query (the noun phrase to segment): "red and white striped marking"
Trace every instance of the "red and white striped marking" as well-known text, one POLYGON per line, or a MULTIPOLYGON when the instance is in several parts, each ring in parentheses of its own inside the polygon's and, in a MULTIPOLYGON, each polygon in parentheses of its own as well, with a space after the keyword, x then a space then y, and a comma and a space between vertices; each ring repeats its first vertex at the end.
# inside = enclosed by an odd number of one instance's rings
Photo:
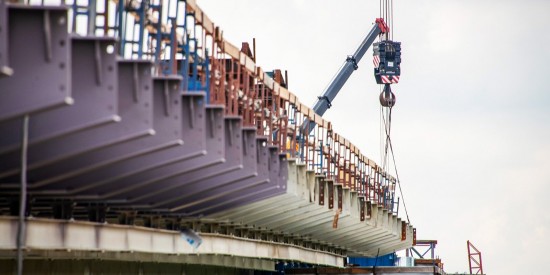
POLYGON ((378 68, 380 63, 380 57, 376 55, 375 55, 373 59, 373 63, 376 68, 378 68))
POLYGON ((381 79, 384 84, 388 84, 397 83, 399 82, 399 76, 391 76, 383 75, 382 74, 381 79))

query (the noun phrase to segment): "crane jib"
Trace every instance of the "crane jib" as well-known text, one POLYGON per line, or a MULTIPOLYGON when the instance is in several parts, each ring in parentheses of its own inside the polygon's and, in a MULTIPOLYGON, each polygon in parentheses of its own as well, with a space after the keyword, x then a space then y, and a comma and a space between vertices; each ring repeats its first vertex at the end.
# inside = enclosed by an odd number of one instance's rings
MULTIPOLYGON (((358 69, 358 64, 369 48, 380 34, 386 34, 389 32, 389 28, 385 23, 383 18, 377 18, 371 29, 367 35, 363 40, 353 55, 347 57, 343 65, 329 84, 326 89, 313 105, 313 111, 317 114, 321 116, 331 107, 333 101, 343 86, 354 71, 358 69)), ((315 126, 315 122, 303 123, 302 131, 306 131, 306 125, 309 125, 309 132, 311 132, 315 126)))
POLYGON ((358 68, 358 64, 378 35, 387 31, 387 26, 384 25, 382 19, 378 19, 353 55, 347 57, 345 62, 334 78, 329 84, 324 92, 315 103, 312 110, 317 114, 321 116, 330 108, 329 103, 333 101, 336 96, 353 72, 358 68))

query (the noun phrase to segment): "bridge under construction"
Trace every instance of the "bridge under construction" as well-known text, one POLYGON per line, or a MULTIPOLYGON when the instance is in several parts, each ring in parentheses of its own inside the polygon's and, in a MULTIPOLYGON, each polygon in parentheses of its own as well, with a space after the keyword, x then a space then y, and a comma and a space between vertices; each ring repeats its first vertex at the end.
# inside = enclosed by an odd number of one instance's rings
MULTIPOLYGON (((412 247, 416 242, 416 228, 398 215, 397 180, 347 139, 333 130, 332 124, 288 90, 287 77, 281 70, 264 70, 255 61, 255 44, 242 43, 239 47, 224 39, 223 32, 194 1, 172 0, 56 2, 16 3, 0 0, 0 189, 0 273, 14 273, 23 269, 25 273, 118 274, 269 274, 289 268, 344 268, 350 257, 376 257, 412 247)), ((406 274, 444 274, 439 266, 394 270, 406 274)))

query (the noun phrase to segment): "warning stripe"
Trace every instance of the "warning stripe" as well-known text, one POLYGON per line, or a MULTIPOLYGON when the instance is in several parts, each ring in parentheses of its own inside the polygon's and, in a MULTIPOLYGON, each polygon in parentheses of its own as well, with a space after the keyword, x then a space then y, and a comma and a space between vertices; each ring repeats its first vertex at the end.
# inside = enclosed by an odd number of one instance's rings
POLYGON ((376 68, 378 68, 380 63, 380 59, 379 56, 375 55, 373 59, 373 63, 376 68))
POLYGON ((394 76, 382 75, 381 77, 382 83, 387 84, 398 83, 399 81, 399 76, 394 76))

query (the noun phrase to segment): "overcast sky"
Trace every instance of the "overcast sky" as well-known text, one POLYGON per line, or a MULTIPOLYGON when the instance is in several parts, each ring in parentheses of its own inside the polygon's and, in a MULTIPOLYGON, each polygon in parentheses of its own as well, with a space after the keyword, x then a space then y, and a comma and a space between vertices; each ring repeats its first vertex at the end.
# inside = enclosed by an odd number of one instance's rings
MULTIPOLYGON (((550 26, 550 1, 430 0, 394 1, 394 39, 402 42, 403 59, 401 81, 392 87, 398 99, 393 111, 392 138, 411 222, 417 229, 419 239, 435 239, 439 242, 436 252, 443 260, 447 272, 468 271, 466 241, 470 240, 482 251, 485 274, 547 274, 550 240, 550 214, 546 209, 550 187, 550 26)), ((308 1, 198 0, 199 5, 224 32, 224 37, 239 47, 242 41, 252 42, 254 36, 257 40, 257 64, 266 71, 276 68, 289 70, 289 88, 303 102, 311 106, 348 55, 353 53, 370 28, 379 11, 378 1, 308 1)), ((336 130, 355 144, 372 159, 380 161, 380 109, 378 101, 379 88, 373 77, 372 50, 369 51, 324 117, 333 122, 336 130)))

